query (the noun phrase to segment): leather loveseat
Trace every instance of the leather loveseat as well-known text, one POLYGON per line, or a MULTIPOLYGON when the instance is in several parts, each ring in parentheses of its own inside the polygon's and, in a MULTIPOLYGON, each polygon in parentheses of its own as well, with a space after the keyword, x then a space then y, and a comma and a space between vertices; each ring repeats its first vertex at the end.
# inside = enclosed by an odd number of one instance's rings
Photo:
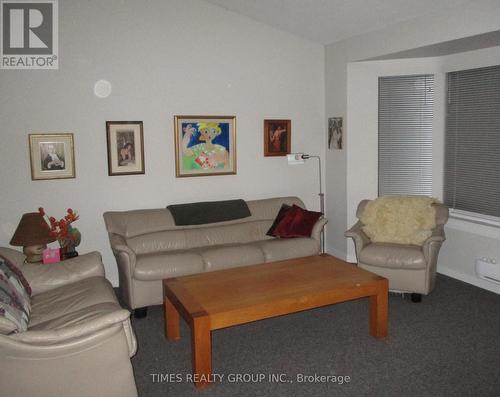
POLYGON ((20 269, 32 289, 30 313, 27 332, 10 332, 6 327, 7 322, 0 323, 0 395, 8 397, 36 396, 41 397, 68 396, 76 397, 91 396, 129 397, 138 396, 130 359, 136 353, 136 340, 130 324, 130 313, 120 307, 110 283, 106 280, 100 254, 95 252, 61 262, 47 265, 24 263, 25 257, 22 253, 8 248, 0 248, 0 254, 20 269))
POLYGON ((163 303, 161 279, 227 268, 320 254, 320 233, 327 220, 321 217, 315 224, 310 238, 301 238, 283 239, 270 237, 266 234, 283 204, 296 205, 304 208, 304 204, 298 197, 281 197, 246 202, 250 210, 251 216, 236 220, 193 226, 176 226, 172 215, 168 209, 147 209, 104 213, 105 222, 113 252, 117 261, 122 297, 131 309, 136 309, 136 315, 144 315, 145 311, 139 309, 163 303))

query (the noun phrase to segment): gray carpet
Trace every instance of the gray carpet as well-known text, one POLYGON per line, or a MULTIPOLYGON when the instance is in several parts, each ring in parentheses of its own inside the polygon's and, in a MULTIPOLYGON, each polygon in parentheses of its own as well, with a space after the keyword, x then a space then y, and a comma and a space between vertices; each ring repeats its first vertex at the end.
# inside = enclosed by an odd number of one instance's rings
POLYGON ((368 335, 368 304, 366 299, 354 301, 212 332, 213 372, 225 378, 206 389, 198 390, 186 379, 191 370, 190 330, 183 321, 181 325, 182 339, 171 344, 164 338, 164 323, 162 306, 151 307, 146 319, 133 319, 133 326, 138 339, 139 349, 132 362, 140 396, 380 396, 500 396, 500 296, 439 274, 435 291, 418 304, 391 293, 389 304, 389 337, 379 342, 368 335), (270 374, 282 374, 281 382, 269 380, 270 374), (314 374, 333 376, 322 382, 314 374), (307 383, 299 382, 302 376, 309 376, 307 383))

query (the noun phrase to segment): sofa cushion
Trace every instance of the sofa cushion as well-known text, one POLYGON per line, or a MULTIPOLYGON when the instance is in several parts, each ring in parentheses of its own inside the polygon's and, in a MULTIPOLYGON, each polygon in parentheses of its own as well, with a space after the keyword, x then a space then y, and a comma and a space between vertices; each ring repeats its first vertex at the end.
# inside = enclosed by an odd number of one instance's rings
POLYGON ((202 256, 205 266, 205 271, 211 271, 234 267, 256 264, 265 262, 264 254, 258 245, 254 243, 249 244, 225 245, 197 249, 197 252, 202 256))
POLYGON ((276 238, 274 239, 262 241, 255 243, 262 251, 265 258, 265 262, 284 260, 299 257, 315 255, 320 254, 320 245, 319 241, 311 238, 305 238, 283 239, 276 238))
POLYGON ((28 323, 31 309, 31 297, 30 299, 31 288, 22 274, 13 263, 4 257, 0 257, 0 332, 6 334, 17 331, 22 332, 27 330, 28 323))
POLYGON ((126 239, 127 244, 137 255, 158 253, 163 252, 172 252, 194 248, 227 244, 242 244, 265 239, 265 234, 271 224, 272 220, 261 220, 259 221, 242 222, 237 224, 214 226, 199 226, 189 229, 172 230, 152 233, 126 239))
POLYGON ((319 212, 310 211, 303 209, 295 205, 293 205, 291 209, 287 211, 283 218, 274 230, 273 235, 277 237, 287 238, 304 237, 310 237, 313 228, 318 219, 323 215, 319 212))
POLYGON ((186 251, 182 250, 180 251, 166 252, 138 255, 136 260, 136 264, 134 272, 134 278, 144 281, 161 280, 166 278, 203 272, 204 268, 204 263, 201 255, 193 251, 186 251))
POLYGON ((61 286, 45 292, 33 296, 32 301, 32 311, 28 327, 29 329, 42 327, 44 323, 49 324, 61 324, 55 320, 60 319, 62 323, 72 315, 79 312, 81 313, 87 309, 105 303, 118 304, 112 287, 108 280, 103 277, 91 277, 83 280, 61 286))
MULTIPOLYGON (((129 238, 161 231, 172 230, 191 229, 193 226, 176 226, 173 217, 168 209, 144 209, 140 210, 136 210, 116 212, 108 212, 104 213, 105 222, 108 233, 120 235, 129 238)), ((283 203, 290 205, 295 204, 304 208, 304 204, 298 197, 278 197, 274 198, 248 201, 246 202, 252 215, 247 218, 243 218, 243 221, 248 222, 265 220, 272 221, 275 217, 283 203)), ((217 226, 243 223, 241 219, 238 219, 205 226, 217 226)))
POLYGON ((280 209, 273 222, 271 226, 267 232, 266 235, 273 237, 275 237, 274 231, 283 219, 287 213, 292 207, 286 204, 283 204, 280 209))
POLYGON ((359 262, 366 264, 380 267, 393 268, 416 269, 422 269, 426 267, 426 261, 420 246, 404 245, 388 243, 371 243, 362 249, 359 255, 359 262))

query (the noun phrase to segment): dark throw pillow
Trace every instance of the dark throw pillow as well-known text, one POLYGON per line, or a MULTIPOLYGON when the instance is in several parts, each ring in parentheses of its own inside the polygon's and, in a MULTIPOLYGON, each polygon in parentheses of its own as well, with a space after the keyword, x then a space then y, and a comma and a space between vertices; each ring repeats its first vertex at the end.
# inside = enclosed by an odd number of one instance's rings
POLYGON ((322 212, 309 211, 295 205, 293 205, 291 209, 288 210, 283 218, 274 230, 274 236, 283 238, 306 237, 310 237, 313 228, 318 219, 322 216, 322 212))
POLYGON ((267 231, 266 235, 274 237, 277 237, 274 233, 275 229, 285 216, 286 214, 292 207, 286 204, 282 204, 282 205, 273 223, 268 231, 267 231))

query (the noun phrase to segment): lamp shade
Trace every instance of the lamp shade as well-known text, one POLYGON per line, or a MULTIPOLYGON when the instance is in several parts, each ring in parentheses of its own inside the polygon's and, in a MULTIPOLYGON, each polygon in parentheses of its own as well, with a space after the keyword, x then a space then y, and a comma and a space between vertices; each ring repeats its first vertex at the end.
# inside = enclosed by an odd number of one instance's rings
POLYGON ((27 213, 23 215, 15 232, 10 242, 11 245, 16 246, 28 246, 42 244, 46 244, 55 241, 55 237, 50 236, 50 229, 48 225, 41 214, 37 212, 33 213, 27 213))

